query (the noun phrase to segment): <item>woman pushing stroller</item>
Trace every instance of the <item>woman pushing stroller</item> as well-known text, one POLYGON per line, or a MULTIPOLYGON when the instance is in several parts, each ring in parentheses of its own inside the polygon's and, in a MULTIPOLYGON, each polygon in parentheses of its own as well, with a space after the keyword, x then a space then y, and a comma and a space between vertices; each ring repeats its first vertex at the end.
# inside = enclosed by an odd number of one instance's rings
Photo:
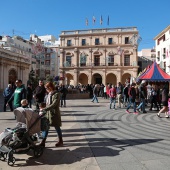
MULTIPOLYGON (((49 125, 54 127, 58 135, 59 141, 54 145, 57 147, 63 146, 62 132, 60 126, 61 128, 61 116, 59 107, 60 103, 60 93, 56 91, 54 84, 51 82, 47 82, 45 85, 46 90, 48 93, 48 95, 46 99, 46 106, 45 108, 41 108, 40 110, 45 116, 49 121, 49 125)), ((48 135, 49 129, 47 130, 42 131, 42 138, 43 138, 40 144, 40 146, 46 147, 45 146, 46 139, 48 135)))

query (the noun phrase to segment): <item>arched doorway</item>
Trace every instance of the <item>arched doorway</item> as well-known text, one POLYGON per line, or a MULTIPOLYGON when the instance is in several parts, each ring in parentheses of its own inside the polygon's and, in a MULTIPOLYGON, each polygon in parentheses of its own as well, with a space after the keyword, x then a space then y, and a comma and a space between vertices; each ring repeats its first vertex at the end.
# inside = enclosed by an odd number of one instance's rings
POLYGON ((117 85, 117 80, 116 75, 112 74, 114 73, 109 73, 106 77, 106 83, 111 83, 109 84, 117 85))
POLYGON ((92 84, 102 84, 102 76, 99 74, 97 73, 93 75, 92 80, 92 84))
POLYGON ((9 84, 14 84, 17 78, 17 73, 15 69, 10 69, 12 70, 9 70, 8 80, 9 84))
POLYGON ((79 75, 79 82, 77 82, 83 85, 87 85, 88 83, 88 78, 86 74, 83 73, 79 75))
POLYGON ((66 74, 66 78, 65 82, 66 80, 66 85, 74 85, 74 80, 72 75, 68 73, 66 74))
POLYGON ((126 81, 130 79, 131 75, 129 73, 125 73, 124 75, 123 73, 122 80, 122 84, 125 84, 126 81))

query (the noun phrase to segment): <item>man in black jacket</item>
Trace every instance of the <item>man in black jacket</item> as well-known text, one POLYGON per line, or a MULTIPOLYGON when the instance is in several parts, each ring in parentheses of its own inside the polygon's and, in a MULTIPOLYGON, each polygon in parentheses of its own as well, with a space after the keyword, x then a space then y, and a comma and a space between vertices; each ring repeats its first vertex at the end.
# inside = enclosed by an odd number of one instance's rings
POLYGON ((35 100, 36 108, 38 111, 39 109, 39 104, 43 102, 44 102, 45 94, 46 94, 46 90, 44 86, 44 84, 42 80, 39 80, 39 84, 35 89, 33 93, 33 96, 35 100))
POLYGON ((64 103, 64 107, 66 107, 66 96, 68 92, 67 87, 66 89, 65 85, 61 85, 59 89, 60 94, 61 92, 60 101, 61 101, 60 106, 62 107, 64 103))
POLYGON ((127 113, 131 113, 129 111, 129 109, 133 103, 134 114, 138 114, 138 112, 136 112, 136 101, 135 103, 136 95, 136 91, 134 85, 135 87, 135 83, 132 83, 130 88, 129 89, 128 93, 129 95, 129 103, 126 110, 127 113))

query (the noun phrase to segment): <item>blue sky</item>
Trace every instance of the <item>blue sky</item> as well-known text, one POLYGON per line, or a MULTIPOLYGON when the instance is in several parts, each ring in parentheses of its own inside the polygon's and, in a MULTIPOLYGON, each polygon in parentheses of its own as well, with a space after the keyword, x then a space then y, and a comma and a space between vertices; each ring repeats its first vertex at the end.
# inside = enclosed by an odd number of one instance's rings
POLYGON ((0 35, 18 35, 28 39, 30 34, 37 34, 38 36, 47 35, 53 35, 58 38, 62 30, 68 30, 91 29, 103 28, 128 27, 135 26, 139 31, 140 36, 142 37, 142 41, 140 42, 138 50, 145 48, 152 48, 155 44, 153 38, 169 25, 170 25, 169 15, 170 1, 168 0, 124 0, 83 0, 85 1, 77 0, 1 0, 0 7, 0 35), (95 25, 92 22, 92 18, 94 14, 96 21, 95 25), (103 19, 103 23, 104 24, 100 25, 100 20, 101 14, 103 19), (88 17, 88 26, 86 26, 85 21, 88 17), (109 15, 109 27, 107 24, 107 19, 109 15))

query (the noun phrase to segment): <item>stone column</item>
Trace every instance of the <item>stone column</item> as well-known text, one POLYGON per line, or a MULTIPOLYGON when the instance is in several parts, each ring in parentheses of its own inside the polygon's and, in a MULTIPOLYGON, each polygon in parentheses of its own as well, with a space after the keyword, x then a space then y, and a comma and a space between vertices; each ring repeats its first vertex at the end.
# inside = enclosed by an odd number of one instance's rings
POLYGON ((120 82, 122 82, 122 74, 121 69, 117 69, 117 83, 120 82))
POLYGON ((106 69, 103 69, 102 80, 102 82, 105 86, 106 82, 106 69))
POLYGON ((64 61, 64 50, 62 49, 60 49, 60 67, 63 67, 64 61))
POLYGON ((92 82, 92 70, 90 68, 88 71, 88 84, 91 84, 92 82))
POLYGON ((74 50, 74 56, 75 60, 73 64, 75 64, 76 67, 80 66, 79 65, 79 60, 78 53, 78 49, 76 47, 74 50))
POLYGON ((78 84, 78 70, 76 69, 74 69, 74 86, 77 86, 78 84))

